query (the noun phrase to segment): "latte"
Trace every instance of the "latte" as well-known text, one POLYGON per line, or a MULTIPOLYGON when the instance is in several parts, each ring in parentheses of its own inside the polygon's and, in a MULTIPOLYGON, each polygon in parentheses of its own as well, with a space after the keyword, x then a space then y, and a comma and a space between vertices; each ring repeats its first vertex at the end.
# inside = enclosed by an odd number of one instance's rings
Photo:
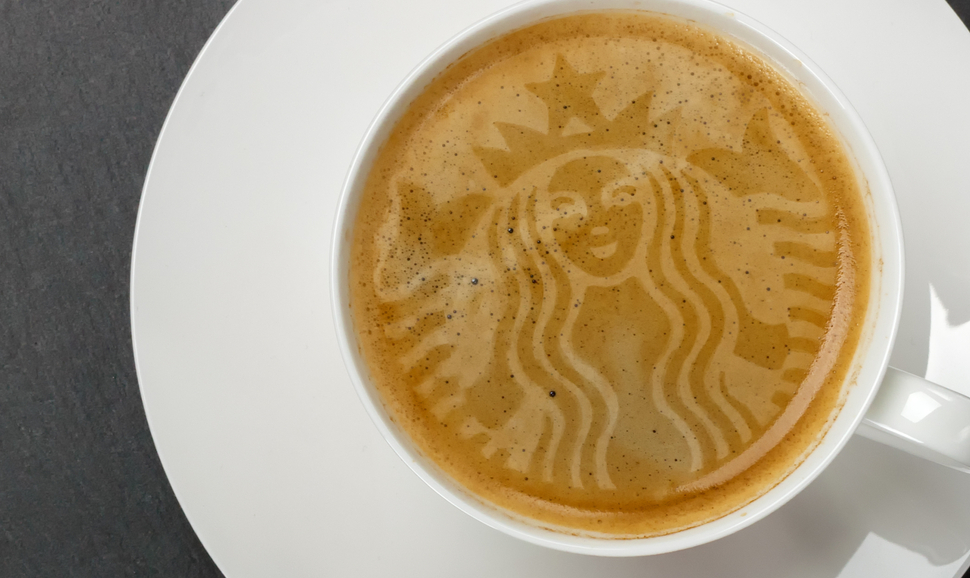
POLYGON ((351 304, 359 347, 388 412, 421 452, 474 495, 513 514, 562 531, 621 537, 657 536, 701 524, 742 507, 780 482, 810 452, 837 412, 868 303, 870 235, 858 177, 839 137, 809 100, 780 72, 750 49, 688 22, 645 12, 608 11, 557 17, 499 37, 468 53, 426 86, 397 123, 370 170, 354 226, 350 266, 351 304))

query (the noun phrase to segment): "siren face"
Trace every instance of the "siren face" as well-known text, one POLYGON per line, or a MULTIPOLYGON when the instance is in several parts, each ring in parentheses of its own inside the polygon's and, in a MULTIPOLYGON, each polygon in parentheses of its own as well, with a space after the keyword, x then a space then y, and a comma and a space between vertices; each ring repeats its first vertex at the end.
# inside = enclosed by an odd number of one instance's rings
POLYGON ((602 12, 551 19, 492 41, 470 52, 435 79, 411 105, 379 152, 363 192, 351 252, 351 304, 361 351, 389 414, 442 470, 482 499, 546 526, 621 538, 664 534, 703 523, 738 509, 778 483, 816 443, 837 409, 868 301, 869 234, 857 178, 837 136, 797 88, 747 49, 685 22, 640 12, 602 12))
POLYGON ((633 257, 643 227, 643 208, 636 199, 637 187, 624 181, 630 173, 625 164, 614 158, 606 156, 589 156, 570 161, 558 168, 547 185, 548 208, 556 213, 552 229, 557 243, 571 262, 591 275, 606 277, 620 272, 633 257))

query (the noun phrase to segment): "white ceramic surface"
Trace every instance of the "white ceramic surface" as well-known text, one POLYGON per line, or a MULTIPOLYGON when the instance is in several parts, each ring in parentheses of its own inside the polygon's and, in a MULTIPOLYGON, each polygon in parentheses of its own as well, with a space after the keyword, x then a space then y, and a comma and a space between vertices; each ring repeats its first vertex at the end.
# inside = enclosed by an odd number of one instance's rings
MULTIPOLYGON (((830 468, 801 495, 765 521, 714 544, 648 559, 604 560, 553 552, 517 542, 477 523, 433 495, 390 451, 366 417, 341 367, 327 299, 329 237, 336 197, 357 141, 382 100, 415 63, 454 32, 501 7, 503 2, 322 3, 243 0, 220 28, 189 75, 163 131, 147 182, 136 237, 132 279, 132 319, 140 383, 153 436, 173 487, 201 539, 227 576, 420 574, 425 575, 621 575, 954 576, 960 574, 970 553, 970 477, 856 438, 830 468)), ((970 212, 970 176, 964 170, 970 114, 962 105, 970 86, 970 35, 943 2, 788 3, 744 0, 731 3, 784 35, 826 70, 859 110, 880 147, 897 191, 907 243, 906 303, 892 364, 970 394, 970 240, 960 219, 970 212)))
POLYGON ((912 374, 890 367, 884 378, 878 395, 867 412, 857 434, 961 471, 970 474, 970 398, 932 383, 912 374))

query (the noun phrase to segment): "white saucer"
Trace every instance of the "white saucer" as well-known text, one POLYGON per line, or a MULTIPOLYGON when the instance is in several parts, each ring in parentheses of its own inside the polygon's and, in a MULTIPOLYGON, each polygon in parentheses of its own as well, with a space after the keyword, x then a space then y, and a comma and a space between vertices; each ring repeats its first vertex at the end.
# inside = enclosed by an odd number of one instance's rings
MULTIPOLYGON (((145 186, 136 234, 132 275, 133 336, 141 391, 154 439, 171 484, 199 537, 226 576, 625 576, 960 577, 970 562, 970 476, 932 465, 863 439, 854 439, 833 465, 799 497, 764 521, 719 542, 674 554, 639 559, 602 559, 559 553, 516 541, 469 518, 434 494, 394 455, 371 424, 355 394, 338 353, 328 296, 329 242, 337 196, 355 148, 382 101, 415 64, 454 33, 506 4, 503 0, 382 2, 242 0, 218 29, 189 74, 163 129, 145 186)), ((970 34, 944 1, 881 0, 793 2, 731 0, 731 5, 778 30, 826 70, 861 113, 883 153, 897 191, 907 244, 906 302, 893 365, 970 394, 970 170, 970 106, 970 34)))

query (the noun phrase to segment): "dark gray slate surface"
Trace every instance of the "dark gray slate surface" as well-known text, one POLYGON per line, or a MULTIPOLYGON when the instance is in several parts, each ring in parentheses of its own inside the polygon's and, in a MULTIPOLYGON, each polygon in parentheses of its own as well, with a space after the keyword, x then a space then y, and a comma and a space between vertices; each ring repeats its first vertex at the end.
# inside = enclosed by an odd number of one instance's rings
MULTIPOLYGON (((165 478, 147 428, 133 367, 128 314, 128 282, 131 242, 140 191, 155 140, 180 83, 205 40, 231 6, 233 0, 196 0, 188 2, 29 0, 0 0, 0 577, 41 576, 221 576, 191 530, 165 478)), ((970 0, 951 0, 951 4, 970 25, 970 0)))
POLYGON ((187 70, 212 31, 232 4, 232 0, 179 2, 52 0, 0 0, 0 577, 37 576, 220 576, 189 526, 165 478, 148 431, 136 381, 131 348, 128 308, 129 263, 135 216, 149 159, 166 113, 187 70))

